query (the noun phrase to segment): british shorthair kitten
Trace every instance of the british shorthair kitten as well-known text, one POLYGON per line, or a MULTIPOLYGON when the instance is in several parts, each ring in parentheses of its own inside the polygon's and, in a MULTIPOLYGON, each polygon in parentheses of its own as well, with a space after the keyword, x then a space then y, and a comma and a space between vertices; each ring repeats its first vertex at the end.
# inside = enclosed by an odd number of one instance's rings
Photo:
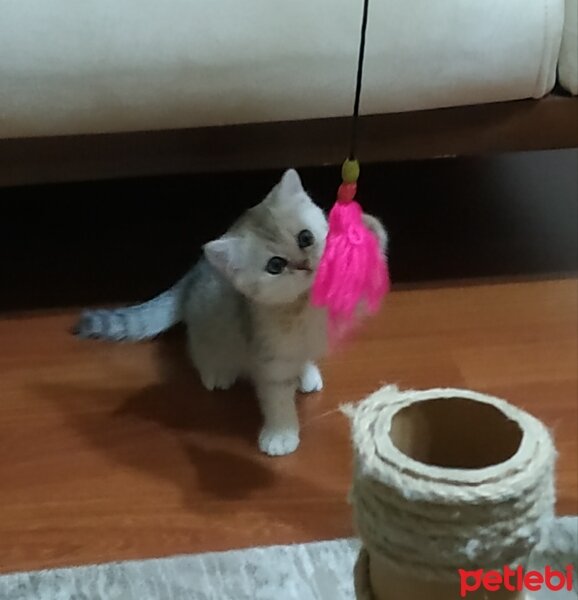
MULTIPOLYGON (((263 201, 245 212, 225 234, 205 245, 202 259, 186 275, 169 290, 145 303, 115 310, 88 310, 83 312, 74 332, 80 337, 117 341, 136 341, 152 338, 181 321, 187 324, 189 355, 207 389, 228 389, 240 378, 248 378, 254 385, 264 419, 259 438, 259 449, 270 455, 283 455, 295 451, 299 443, 299 425, 295 402, 296 391, 314 392, 322 389, 323 379, 315 362, 327 352, 326 312, 309 303, 309 294, 323 249, 328 227, 325 215, 306 193, 296 170, 288 170, 263 201)), ((384 253, 387 245, 387 235, 379 220, 365 214, 365 222, 379 239, 384 253)))

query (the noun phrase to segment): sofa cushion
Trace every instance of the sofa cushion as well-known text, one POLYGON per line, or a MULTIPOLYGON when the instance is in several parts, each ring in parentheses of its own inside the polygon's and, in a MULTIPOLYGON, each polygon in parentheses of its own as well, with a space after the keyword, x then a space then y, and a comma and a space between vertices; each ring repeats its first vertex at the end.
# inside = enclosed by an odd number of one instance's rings
POLYGON ((565 89, 574 95, 578 95, 578 0, 566 0, 565 7, 565 20, 559 60, 559 76, 560 82, 565 89))
MULTIPOLYGON (((304 0, 277 3, 270 0, 163 0, 3 0, 0 12, 0 138, 145 130, 328 117, 349 115, 352 107, 362 1, 304 0)), ((412 0, 374 0, 371 4, 362 113, 384 113, 544 96, 554 85, 563 22, 564 0, 412 0)))

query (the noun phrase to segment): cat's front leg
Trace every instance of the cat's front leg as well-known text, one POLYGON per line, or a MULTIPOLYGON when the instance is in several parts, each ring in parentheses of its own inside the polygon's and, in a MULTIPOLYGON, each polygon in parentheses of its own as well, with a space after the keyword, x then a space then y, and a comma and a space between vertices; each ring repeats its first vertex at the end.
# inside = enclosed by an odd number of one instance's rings
POLYGON ((321 373, 319 369, 315 363, 308 361, 305 365, 300 376, 299 383, 299 391, 306 393, 319 392, 323 387, 323 381, 321 373))
POLYGON ((269 380, 265 378, 261 378, 256 381, 256 389, 264 420, 264 424, 259 437, 259 448, 265 453, 271 456, 279 456, 289 454, 295 451, 299 444, 299 425, 295 402, 295 398, 297 386, 297 379, 275 380, 269 380))

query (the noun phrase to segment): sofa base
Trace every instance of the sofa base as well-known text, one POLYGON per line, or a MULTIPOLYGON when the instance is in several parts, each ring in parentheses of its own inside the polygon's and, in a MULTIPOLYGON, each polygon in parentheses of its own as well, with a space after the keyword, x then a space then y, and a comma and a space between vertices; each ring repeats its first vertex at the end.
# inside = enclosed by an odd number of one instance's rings
MULTIPOLYGON (((346 156, 351 121, 346 118, 145 132, 0 140, 0 186, 9 186, 192 173, 329 165, 341 163, 346 156)), ((553 94, 541 100, 527 100, 424 111, 362 117, 360 126, 359 159, 365 162, 416 160, 450 156, 473 156, 516 151, 527 151, 578 147, 578 98, 553 94)))

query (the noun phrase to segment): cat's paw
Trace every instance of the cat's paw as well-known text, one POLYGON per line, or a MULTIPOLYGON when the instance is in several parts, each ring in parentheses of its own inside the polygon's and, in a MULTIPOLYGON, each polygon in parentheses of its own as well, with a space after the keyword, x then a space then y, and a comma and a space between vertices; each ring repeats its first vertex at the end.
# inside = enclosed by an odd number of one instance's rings
POLYGON ((377 238, 382 252, 387 252, 389 243, 389 237, 387 231, 379 219, 372 215, 365 213, 362 216, 362 218, 364 223, 367 228, 374 233, 377 238))
POLYGON ((210 391, 217 390, 226 390, 230 388, 235 384, 237 377, 235 373, 203 371, 205 372, 200 373, 201 380, 205 388, 210 391))
POLYGON ((277 429, 264 427, 261 432, 259 438, 259 447, 262 452, 271 456, 280 456, 289 454, 295 451, 299 445, 299 431, 295 429, 277 429))
POLYGON ((308 363, 305 367, 299 381, 299 391, 303 393, 308 393, 317 392, 323 389, 323 381, 321 373, 318 367, 312 363, 308 363))

